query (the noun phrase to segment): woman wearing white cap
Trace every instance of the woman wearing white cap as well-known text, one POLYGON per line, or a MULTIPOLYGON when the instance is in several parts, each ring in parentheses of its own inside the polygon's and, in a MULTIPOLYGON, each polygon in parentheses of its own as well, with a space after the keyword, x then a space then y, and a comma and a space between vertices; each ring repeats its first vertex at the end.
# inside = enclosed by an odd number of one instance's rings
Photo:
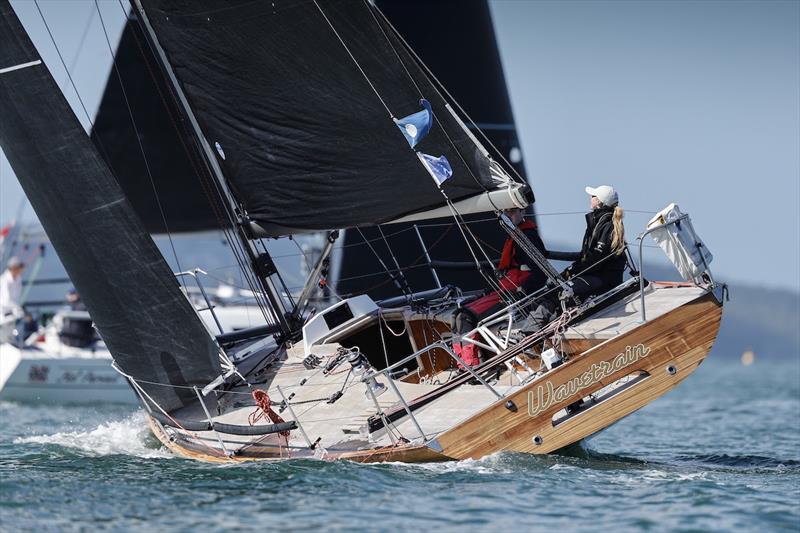
MULTIPOLYGON (((586 186, 585 190, 590 196, 591 211, 585 215, 587 227, 584 235, 581 252, 573 254, 562 254, 563 259, 570 259, 574 262, 564 273, 575 295, 582 299, 592 295, 602 294, 621 283, 626 263, 623 217, 625 212, 619 206, 618 194, 611 186, 603 185, 595 188, 586 186)), ((557 295, 553 294, 548 298, 544 299, 531 315, 531 323, 525 329, 539 330, 544 327, 554 318, 558 303, 557 295)))
POLYGON ((573 281, 573 289, 577 297, 583 297, 604 292, 621 284, 626 263, 623 217, 625 212, 619 206, 618 194, 611 186, 602 185, 595 188, 589 186, 584 189, 590 196, 591 211, 585 215, 587 227, 583 240, 581 252, 575 255, 573 264, 565 272, 573 281))

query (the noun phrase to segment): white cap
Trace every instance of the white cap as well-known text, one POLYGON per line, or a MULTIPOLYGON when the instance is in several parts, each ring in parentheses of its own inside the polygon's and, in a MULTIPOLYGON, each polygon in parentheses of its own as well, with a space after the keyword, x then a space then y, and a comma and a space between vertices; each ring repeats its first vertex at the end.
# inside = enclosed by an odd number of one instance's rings
POLYGON ((615 191, 613 187, 606 185, 602 185, 595 188, 586 186, 585 191, 589 195, 597 197, 600 202, 605 206, 615 206, 619 201, 617 192, 615 191))
POLYGON ((24 265, 23 261, 17 256, 13 256, 8 260, 7 264, 7 268, 10 269, 19 268, 24 266, 24 265))

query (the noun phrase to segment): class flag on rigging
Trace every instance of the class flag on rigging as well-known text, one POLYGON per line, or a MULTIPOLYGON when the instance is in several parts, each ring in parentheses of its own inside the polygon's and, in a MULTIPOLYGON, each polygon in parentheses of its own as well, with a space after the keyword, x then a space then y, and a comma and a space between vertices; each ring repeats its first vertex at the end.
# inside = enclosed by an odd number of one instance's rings
POLYGON ((430 103, 425 99, 421 99, 420 102, 424 109, 420 111, 399 119, 394 119, 396 124, 405 137, 411 147, 414 148, 427 134, 431 128, 433 120, 433 113, 430 103))
POLYGON ((417 156, 433 178, 437 183, 440 186, 448 179, 452 176, 453 172, 452 168, 447 158, 443 155, 438 158, 421 152, 417 152, 417 156))

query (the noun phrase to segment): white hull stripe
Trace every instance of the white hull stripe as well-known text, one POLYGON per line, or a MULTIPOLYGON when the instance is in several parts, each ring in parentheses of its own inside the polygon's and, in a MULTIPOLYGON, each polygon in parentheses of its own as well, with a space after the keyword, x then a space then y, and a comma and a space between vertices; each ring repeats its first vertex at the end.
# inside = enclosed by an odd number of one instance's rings
POLYGON ((0 74, 3 74, 17 70, 41 64, 43 62, 40 60, 37 60, 26 63, 20 64, 6 68, 0 69, 0 74))

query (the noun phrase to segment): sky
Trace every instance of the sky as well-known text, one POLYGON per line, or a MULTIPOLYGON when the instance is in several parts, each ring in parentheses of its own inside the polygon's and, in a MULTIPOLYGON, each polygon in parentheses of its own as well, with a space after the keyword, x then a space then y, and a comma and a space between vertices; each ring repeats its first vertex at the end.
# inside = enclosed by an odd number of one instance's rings
MULTIPOLYGON (((540 214, 585 210, 588 200, 582 189, 587 185, 612 184, 619 192, 621 206, 629 210, 626 219, 629 241, 645 227, 650 215, 631 211, 658 211, 673 201, 690 214, 696 230, 715 257, 711 270, 719 277, 779 287, 800 288, 800 2, 794 1, 641 1, 522 1, 496 0, 491 3, 498 41, 527 168, 540 214)), ((581 216, 539 216, 544 242, 577 242, 584 226, 581 216)))
MULTIPOLYGON (((492 13, 527 170, 537 201, 536 207, 544 241, 559 248, 579 246, 589 201, 583 187, 610 184, 618 190, 630 243, 642 231, 651 214, 674 202, 691 215, 695 228, 715 257, 711 270, 720 278, 800 291, 800 12, 799 1, 557 1, 491 0, 492 13)), ((96 111, 111 66, 111 56, 92 0, 38 0, 90 115, 96 111)), ((12 5, 84 125, 88 125, 33 1, 15 0, 12 5)), ((5 157, 0 157, 0 222, 13 220, 23 194, 5 157)), ((118 0, 100 0, 100 7, 112 45, 118 41, 125 17, 118 0)), ((35 217, 28 207, 23 219, 35 217)), ((649 247, 648 254, 661 253, 649 247)))

